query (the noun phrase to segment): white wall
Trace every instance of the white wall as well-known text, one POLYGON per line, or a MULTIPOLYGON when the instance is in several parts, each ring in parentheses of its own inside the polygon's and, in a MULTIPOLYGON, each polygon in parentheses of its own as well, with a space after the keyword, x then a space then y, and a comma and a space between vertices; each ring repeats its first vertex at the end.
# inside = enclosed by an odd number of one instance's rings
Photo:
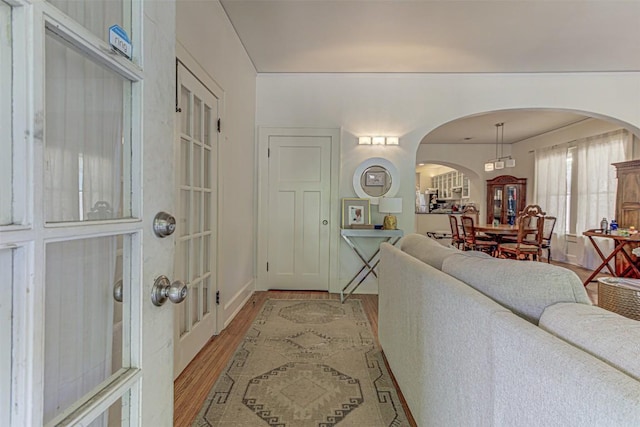
POLYGON ((256 72, 219 2, 207 1, 177 0, 176 22, 177 41, 224 92, 221 104, 222 136, 219 146, 219 199, 218 286, 221 293, 223 312, 221 319, 225 326, 254 288, 256 232, 255 227, 255 162, 254 158, 255 136, 256 72))
MULTIPOLYGON (((343 129, 341 154, 340 197, 356 197, 351 185, 352 172, 363 159, 376 156, 385 157, 392 161, 400 171, 402 183, 398 196, 403 197, 403 214, 398 216, 399 227, 410 233, 414 227, 414 202, 416 151, 421 139, 433 129, 452 120, 472 114, 507 109, 530 108, 558 109, 585 112, 597 117, 609 117, 623 123, 636 132, 640 126, 640 73, 528 74, 512 74, 266 74, 257 76, 257 107, 256 122, 257 126, 339 127, 343 129), (357 146, 356 135, 400 135, 400 145, 396 147, 357 146)), ((472 179, 472 199, 476 199, 475 194, 484 194, 484 180, 492 178, 483 172, 484 161, 494 155, 494 144, 463 146, 439 145, 420 147, 419 160, 456 166, 472 179)), ((353 258, 346 247, 342 244, 340 256, 341 264, 340 283, 346 283, 359 261, 353 258)), ((531 174, 532 170, 523 153, 514 148, 518 163, 513 175, 531 174)), ((375 291, 375 282, 371 281, 365 289, 375 291)), ((530 149, 523 145, 521 149, 526 152, 530 149)))

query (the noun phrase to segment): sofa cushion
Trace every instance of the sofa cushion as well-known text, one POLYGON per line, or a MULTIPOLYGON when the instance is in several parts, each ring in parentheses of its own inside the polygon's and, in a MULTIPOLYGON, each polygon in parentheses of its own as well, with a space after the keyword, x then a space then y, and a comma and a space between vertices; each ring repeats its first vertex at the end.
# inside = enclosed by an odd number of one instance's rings
POLYGON ((443 260, 448 256, 455 253, 459 253, 460 251, 452 247, 443 246, 438 242, 436 240, 429 237, 414 233, 408 235, 403 238, 400 244, 401 250, 410 255, 435 268, 441 270, 443 260))
POLYGON ((590 305, 591 303, 582 283, 576 274, 568 269, 540 262, 508 260, 504 259, 470 257, 463 254, 452 254, 443 260, 442 271, 455 277, 498 302, 520 316, 536 325, 545 307, 558 302, 576 302, 590 305))
POLYGON ((578 347, 624 372, 640 381, 640 322, 622 316, 595 306, 571 303, 559 303, 550 306, 545 309, 540 319, 539 326, 560 338, 578 347))

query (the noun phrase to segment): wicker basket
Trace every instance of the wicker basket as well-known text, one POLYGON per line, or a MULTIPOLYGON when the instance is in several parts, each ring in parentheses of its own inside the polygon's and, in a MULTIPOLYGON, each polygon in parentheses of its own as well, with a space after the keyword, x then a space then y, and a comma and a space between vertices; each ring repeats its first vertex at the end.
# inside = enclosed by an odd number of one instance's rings
POLYGON ((598 279, 598 306, 605 309, 635 320, 640 320, 640 289, 625 285, 624 283, 617 283, 615 278, 598 279))

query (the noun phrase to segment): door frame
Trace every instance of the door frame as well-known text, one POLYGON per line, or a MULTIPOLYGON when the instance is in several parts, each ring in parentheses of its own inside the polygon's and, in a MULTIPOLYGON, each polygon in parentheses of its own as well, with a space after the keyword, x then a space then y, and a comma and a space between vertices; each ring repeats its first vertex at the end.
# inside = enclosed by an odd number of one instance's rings
POLYGON ((268 156, 269 140, 271 136, 327 137, 331 138, 330 170, 330 188, 329 201, 330 205, 329 232, 329 284, 328 288, 330 293, 338 293, 340 287, 337 279, 338 275, 338 264, 339 256, 338 252, 340 233, 340 207, 339 198, 340 176, 340 157, 342 128, 301 128, 267 127, 259 126, 256 148, 257 184, 256 182, 258 204, 257 209, 257 242, 256 269, 257 275, 256 290, 268 290, 268 275, 266 268, 268 258, 269 204, 269 160, 268 156))

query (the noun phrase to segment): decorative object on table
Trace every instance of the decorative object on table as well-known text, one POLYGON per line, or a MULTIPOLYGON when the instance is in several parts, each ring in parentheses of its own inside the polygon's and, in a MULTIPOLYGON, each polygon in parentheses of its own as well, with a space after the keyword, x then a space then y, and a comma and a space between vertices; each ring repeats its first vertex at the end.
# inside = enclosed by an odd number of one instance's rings
POLYGON ((342 304, 336 300, 284 300, 268 299, 226 367, 210 391, 193 425, 198 426, 334 426, 344 424, 354 426, 405 426, 409 424, 365 312, 359 300, 351 300, 342 304))
POLYGON ((397 217, 391 214, 402 213, 402 198, 381 197, 379 200, 379 212, 388 214, 384 218, 383 225, 383 229, 389 230, 393 230, 397 229, 397 217))
POLYGON ((351 228, 355 225, 361 225, 370 224, 370 200, 363 198, 342 198, 342 228, 351 228))
POLYGON ((350 228, 353 229, 375 229, 375 225, 371 224, 352 224, 350 228))
POLYGON ((600 229, 601 229, 603 233, 608 234, 608 222, 606 218, 603 218, 600 223, 600 229))

